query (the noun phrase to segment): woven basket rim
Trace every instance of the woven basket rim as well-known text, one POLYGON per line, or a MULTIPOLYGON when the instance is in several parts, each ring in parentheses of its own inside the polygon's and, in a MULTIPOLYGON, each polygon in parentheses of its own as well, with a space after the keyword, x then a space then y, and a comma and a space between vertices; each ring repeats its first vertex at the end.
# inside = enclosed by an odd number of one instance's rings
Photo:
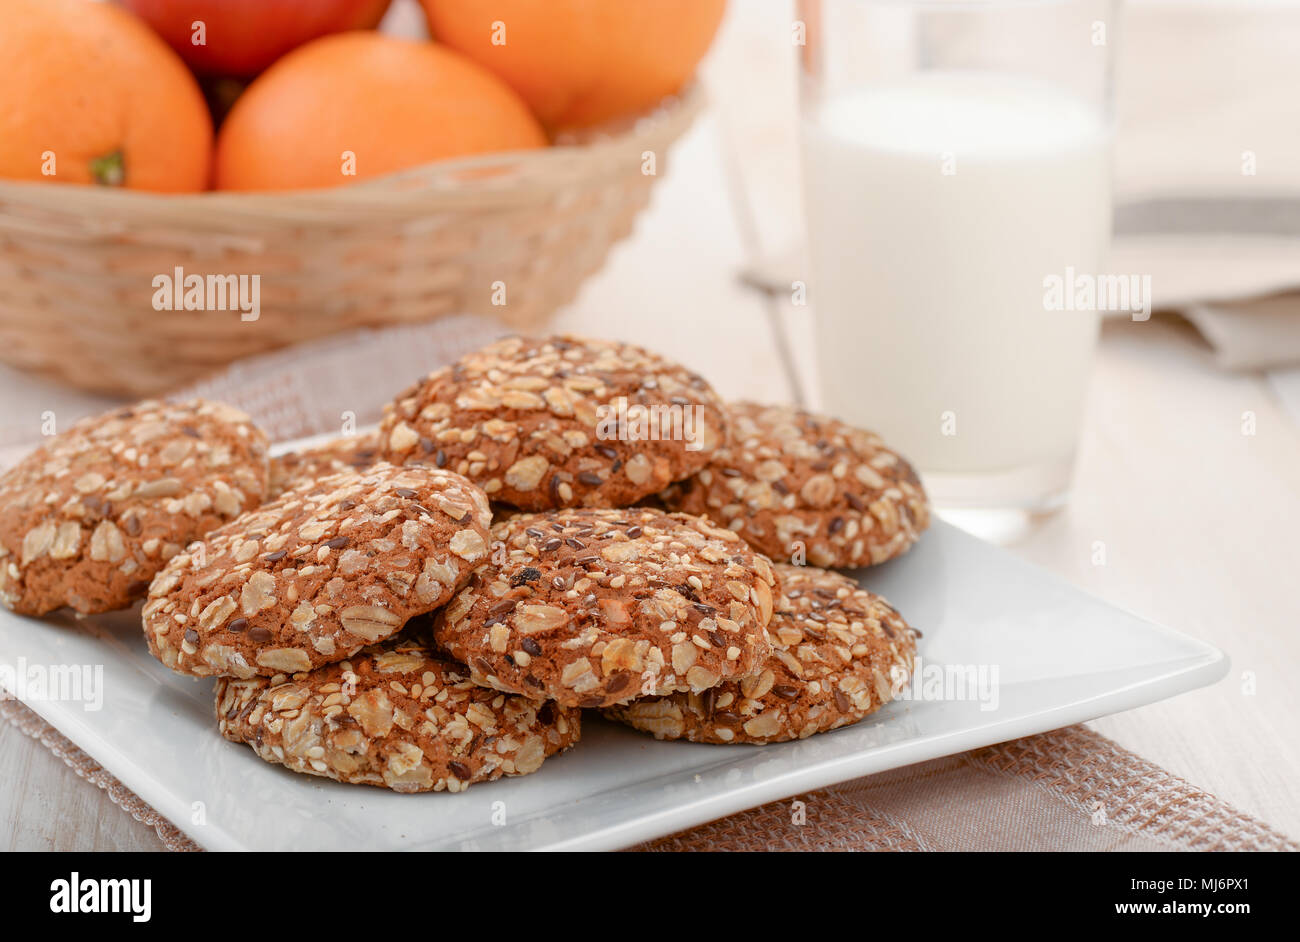
POLYGON ((282 212, 377 208, 396 209, 431 196, 441 202, 471 203, 494 194, 518 199, 520 188, 536 189, 542 181, 566 178, 587 179, 609 173, 611 154, 636 151, 649 140, 676 138, 704 107, 705 94, 697 81, 644 113, 590 131, 590 140, 552 145, 543 149, 501 152, 429 163, 339 187, 282 191, 162 193, 86 185, 53 186, 39 181, 0 180, 0 201, 45 210, 120 217, 146 216, 156 212, 169 217, 192 210, 204 212, 210 220, 214 212, 236 216, 264 216, 270 204, 282 212))

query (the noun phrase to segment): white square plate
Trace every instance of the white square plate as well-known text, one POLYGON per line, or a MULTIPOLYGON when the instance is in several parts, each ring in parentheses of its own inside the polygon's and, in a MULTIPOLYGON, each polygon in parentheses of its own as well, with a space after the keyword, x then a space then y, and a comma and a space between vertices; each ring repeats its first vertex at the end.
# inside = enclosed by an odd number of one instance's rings
POLYGON ((405 795, 299 775, 261 761, 249 748, 220 738, 213 717, 212 681, 178 677, 148 656, 137 611, 106 616, 36 620, 0 611, 0 665, 103 665, 103 707, 95 712, 76 702, 32 699, 29 705, 202 846, 213 849, 617 849, 757 805, 840 781, 1052 729, 1172 696, 1224 677, 1228 658, 1209 645, 1118 610, 948 525, 938 523, 906 557, 860 574, 865 585, 889 599, 923 634, 918 647, 926 665, 995 665, 999 679, 997 709, 985 710, 977 700, 899 700, 855 726, 794 743, 757 747, 662 742, 588 715, 580 745, 528 776, 472 786, 465 793, 405 795))

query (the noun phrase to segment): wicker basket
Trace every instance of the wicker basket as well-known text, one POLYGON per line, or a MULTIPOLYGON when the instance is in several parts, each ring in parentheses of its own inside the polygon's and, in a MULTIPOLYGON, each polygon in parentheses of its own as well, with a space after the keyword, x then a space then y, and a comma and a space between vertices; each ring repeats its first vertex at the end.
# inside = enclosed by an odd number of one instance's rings
POLYGON ((628 233, 657 176, 643 173, 644 152, 654 152, 660 173, 666 149, 689 125, 701 105, 701 92, 692 88, 646 117, 544 150, 444 162, 339 189, 273 194, 209 193, 167 196, 109 189, 0 181, 0 359, 87 390, 130 396, 154 395, 198 378, 236 359, 351 328, 425 321, 452 312, 488 313, 515 327, 533 327, 573 297, 583 279, 599 267, 612 244, 628 233), (260 316, 246 321, 236 310, 155 310, 155 278, 179 269, 186 275, 260 275, 260 316))

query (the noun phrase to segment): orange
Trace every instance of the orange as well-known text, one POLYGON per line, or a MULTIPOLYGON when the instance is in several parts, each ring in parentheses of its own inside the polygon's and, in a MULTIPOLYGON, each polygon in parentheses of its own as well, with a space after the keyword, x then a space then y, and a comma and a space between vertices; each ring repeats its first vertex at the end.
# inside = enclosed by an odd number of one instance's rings
POLYGON ((5 73, 0 78, 0 178, 38 181, 111 184, 136 189, 172 192, 202 190, 208 182, 213 132, 211 120, 197 83, 174 52, 141 21, 116 6, 84 0, 4 0, 0 29, 0 59, 5 73))
POLYGON ((390 4, 390 0, 118 0, 146 21, 201 77, 249 78, 261 72, 280 56, 314 38, 349 29, 372 29, 380 23, 390 4), (203 22, 203 42, 194 44, 196 22, 203 22))
POLYGON ((587 126, 647 109, 684 86, 707 50, 722 18, 726 0, 448 0, 422 0, 431 33, 437 40, 463 52, 504 79, 523 96, 545 125, 555 128, 587 126))
POLYGON ((225 119, 217 143, 215 182, 219 189, 272 190, 331 187, 441 159, 487 152, 545 147, 547 137, 522 100, 503 81, 457 53, 428 42, 415 42, 368 32, 348 32, 317 39, 282 57, 248 87, 225 119))

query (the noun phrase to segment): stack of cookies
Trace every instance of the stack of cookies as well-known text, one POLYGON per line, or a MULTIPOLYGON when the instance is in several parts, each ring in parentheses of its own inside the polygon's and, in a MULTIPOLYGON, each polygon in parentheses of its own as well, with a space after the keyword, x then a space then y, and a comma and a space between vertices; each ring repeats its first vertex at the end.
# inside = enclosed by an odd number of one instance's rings
POLYGON ((79 424, 0 478, 0 599, 16 611, 39 615, 67 604, 82 612, 108 611, 144 598, 142 618, 148 650, 173 671, 216 679, 216 712, 221 734, 292 770, 402 791, 460 790, 472 783, 531 772, 579 739, 582 709, 591 709, 661 739, 760 744, 797 739, 858 721, 891 699, 910 674, 917 635, 888 603, 832 570, 880 563, 907 550, 929 523, 927 499, 910 465, 870 433, 790 408, 723 403, 704 379, 641 348, 599 340, 509 338, 436 372, 395 398, 377 430, 268 461, 266 437, 237 411, 215 403, 147 404, 79 424))

